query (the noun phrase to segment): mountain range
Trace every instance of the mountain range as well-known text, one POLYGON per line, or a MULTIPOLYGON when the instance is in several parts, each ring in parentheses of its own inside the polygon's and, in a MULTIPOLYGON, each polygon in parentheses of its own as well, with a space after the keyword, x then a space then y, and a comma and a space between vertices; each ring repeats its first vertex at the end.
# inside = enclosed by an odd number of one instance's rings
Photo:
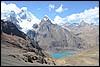
POLYGON ((23 32, 28 35, 31 39, 34 39, 39 46, 43 49, 50 53, 64 53, 68 51, 76 51, 86 49, 86 48, 91 46, 91 44, 92 44, 93 48, 94 47, 96 43, 98 46, 98 40, 99 36, 98 31, 99 28, 98 25, 94 25, 93 23, 89 24, 83 21, 85 20, 83 20, 79 23, 65 23, 60 25, 54 24, 53 25, 53 21, 46 15, 40 20, 40 22, 38 21, 37 23, 33 23, 33 20, 36 20, 32 18, 34 18, 33 14, 32 14, 28 11, 24 9, 22 9, 17 13, 14 11, 10 11, 10 12, 5 14, 5 12, 2 13, 1 16, 3 21, 9 21, 13 23, 18 29, 19 30, 23 32), (93 41, 90 40, 90 42, 87 40, 87 37, 91 38, 93 38, 94 44, 92 43, 89 43, 93 41), (95 36, 94 34, 90 35, 90 37, 88 35, 92 32, 96 32, 95 36), (90 30, 90 33, 88 30, 88 32, 84 34, 83 33, 87 31, 88 27, 90 30), (83 31, 81 32, 82 34, 80 34, 79 30, 83 31), (87 35, 86 37, 84 36, 82 35, 87 35), (32 26, 27 26, 27 25, 31 25, 32 26), (85 27, 86 29, 84 32, 85 27), (95 29, 90 29, 92 28, 93 28, 95 29), (86 45, 89 44, 88 46, 86 45), (8 17, 7 15, 8 13, 8 17))
MULTIPOLYGON (((83 52, 76 55, 69 57, 72 58, 73 58, 77 56, 77 55, 79 56, 78 61, 80 57, 80 54, 85 55, 84 50, 88 50, 90 51, 86 51, 86 54, 88 54, 88 52, 92 52, 94 49, 99 47, 99 26, 92 23, 90 24, 86 23, 83 19, 80 23, 69 23, 67 22, 63 24, 57 25, 59 24, 53 24, 53 21, 46 15, 40 20, 36 19, 33 14, 25 9, 26 8, 22 8, 18 10, 5 11, 1 12, 1 47, 2 51, 1 52, 2 56, 1 59, 2 65, 11 65, 15 64, 17 62, 20 64, 26 64, 26 62, 31 63, 38 65, 38 64, 40 65, 44 64, 45 65, 58 65, 66 64, 68 61, 68 58, 65 57, 57 60, 55 62, 55 59, 49 54, 55 54, 71 52, 78 52, 83 51, 83 52), (64 60, 65 62, 59 62, 59 60, 63 61, 61 60, 66 59, 64 60), (14 61, 13 64, 11 59, 15 60, 14 61), (5 60, 6 57, 6 62, 5 60), (90 48, 91 50, 89 50, 90 48), (7 59, 8 58, 10 59, 7 59)), ((69 61, 71 66, 72 64, 73 66, 75 62, 71 63, 72 60, 69 61)), ((95 52, 98 52, 98 50, 92 53, 95 54, 95 52)), ((98 54, 96 54, 97 58, 98 56, 98 54)), ((87 63, 89 62, 85 61, 83 61, 87 63)), ((97 59, 96 62, 98 61, 98 57, 97 59)), ((90 55, 87 56, 91 57, 90 55)))
POLYGON ((32 38, 34 38, 35 41, 39 44, 41 48, 49 52, 50 53, 60 53, 67 52, 67 50, 73 50, 74 51, 78 49, 78 47, 81 47, 81 42, 80 44, 81 40, 72 33, 70 32, 66 29, 62 28, 62 27, 52 23, 48 16, 44 16, 39 25, 37 29, 35 30, 37 31, 32 30, 28 31, 27 34, 28 35, 32 38))

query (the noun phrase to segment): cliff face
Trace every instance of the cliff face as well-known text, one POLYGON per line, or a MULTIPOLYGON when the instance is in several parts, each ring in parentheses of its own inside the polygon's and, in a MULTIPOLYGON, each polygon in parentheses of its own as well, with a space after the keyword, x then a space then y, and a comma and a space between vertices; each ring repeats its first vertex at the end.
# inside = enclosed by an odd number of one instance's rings
POLYGON ((16 61, 17 63, 18 61, 19 65, 25 65, 23 64, 28 65, 29 65, 30 62, 32 66, 33 65, 39 65, 37 64, 42 65, 42 64, 46 65, 44 64, 49 65, 54 65, 54 63, 52 57, 47 53, 40 48, 39 45, 37 45, 33 39, 31 39, 26 35, 22 32, 17 29, 15 25, 12 24, 14 23, 1 21, 1 28, 2 26, 1 30, 2 34, 1 35, 1 64, 2 66, 7 65, 17 65, 16 61), (46 60, 48 59, 51 61, 46 60))

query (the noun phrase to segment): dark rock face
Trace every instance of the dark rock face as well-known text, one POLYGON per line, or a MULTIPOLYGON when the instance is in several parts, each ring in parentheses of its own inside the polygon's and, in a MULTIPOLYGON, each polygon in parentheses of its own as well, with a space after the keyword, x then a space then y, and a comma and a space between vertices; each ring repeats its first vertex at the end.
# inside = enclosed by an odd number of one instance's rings
POLYGON ((16 13, 13 11, 11 11, 10 16, 10 21, 13 22, 18 22, 16 18, 16 13))
POLYGON ((36 29, 38 28, 38 24, 34 23, 36 24, 33 24, 33 28, 36 29))
POLYGON ((19 15, 21 19, 26 19, 27 17, 27 16, 24 10, 20 10, 22 11, 17 15, 19 15))
POLYGON ((5 21, 5 22, 1 20, 2 30, 3 32, 8 34, 15 35, 21 37, 25 39, 26 38, 26 34, 22 33, 24 32, 19 31, 17 27, 11 22, 9 21, 5 21))
POLYGON ((33 30, 34 31, 30 30, 27 32, 27 34, 32 40, 35 36, 35 31, 33 30))

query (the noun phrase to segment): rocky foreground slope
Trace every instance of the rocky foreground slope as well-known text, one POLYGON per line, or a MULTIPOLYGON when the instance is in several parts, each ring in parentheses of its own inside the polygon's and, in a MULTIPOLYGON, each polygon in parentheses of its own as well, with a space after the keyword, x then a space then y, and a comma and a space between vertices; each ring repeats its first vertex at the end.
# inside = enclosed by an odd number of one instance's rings
POLYGON ((20 48, 17 46, 15 46, 19 44, 22 45, 17 39, 21 39, 19 40, 22 41, 24 43, 27 41, 23 41, 23 39, 19 37, 5 34, 6 33, 2 33, 1 38, 1 65, 4 66, 41 66, 54 65, 54 64, 58 66, 61 65, 59 66, 64 66, 62 65, 67 66, 98 66, 99 64, 99 48, 97 47, 98 48, 93 48, 89 50, 85 50, 81 52, 75 54, 68 57, 64 57, 59 59, 53 59, 50 55, 43 51, 41 51, 42 54, 38 55, 39 53, 38 54, 38 49, 34 48, 30 50, 30 51, 24 48, 25 49, 21 48, 20 48), (40 55, 44 54, 44 56, 42 56, 40 55), (45 56, 47 57, 44 57, 45 56))
POLYGON ((55 65, 55 64, 51 56, 39 47, 40 46, 36 44, 34 40, 32 40, 26 35, 18 30, 14 24, 10 22, 7 22, 1 21, 1 28, 2 26, 1 31, 1 65, 3 66, 7 65, 5 66, 18 66, 22 65, 20 66, 24 65, 22 66, 29 65, 33 65, 31 66, 38 65, 36 66, 41 65, 55 65), (17 33, 14 32, 18 31, 17 32, 17 33), (24 37, 19 37, 22 36, 24 37))

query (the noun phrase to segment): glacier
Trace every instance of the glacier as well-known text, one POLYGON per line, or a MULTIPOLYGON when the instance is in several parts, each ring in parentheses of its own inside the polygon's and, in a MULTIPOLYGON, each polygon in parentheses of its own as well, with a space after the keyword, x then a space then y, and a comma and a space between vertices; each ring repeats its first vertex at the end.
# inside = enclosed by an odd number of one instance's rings
POLYGON ((33 24, 37 23, 38 25, 40 22, 40 20, 34 16, 31 12, 28 11, 26 7, 18 8, 15 4, 9 3, 11 4, 7 4, 3 2, 1 2, 1 20, 7 21, 11 21, 16 25, 21 27, 22 28, 17 28, 20 30, 24 32, 25 33, 27 33, 27 31, 33 29, 32 25, 33 27, 33 24))

